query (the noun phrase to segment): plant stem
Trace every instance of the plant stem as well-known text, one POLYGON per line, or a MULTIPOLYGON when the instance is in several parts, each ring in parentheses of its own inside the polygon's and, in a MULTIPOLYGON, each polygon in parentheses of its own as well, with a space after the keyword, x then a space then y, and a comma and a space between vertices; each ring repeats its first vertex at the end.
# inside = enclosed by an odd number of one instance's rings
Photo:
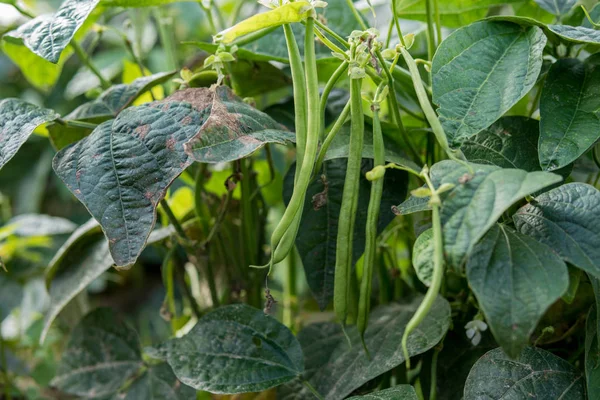
POLYGON ((433 245, 434 247, 433 268, 431 284, 423 300, 415 313, 407 325, 404 332, 402 340, 402 348, 406 364, 407 374, 410 369, 410 356, 408 350, 408 338, 410 334, 423 320, 427 315, 437 297, 440 290, 444 274, 444 255, 442 229, 440 213, 440 206, 441 202, 438 194, 429 177, 428 172, 424 172, 422 175, 432 193, 430 203, 432 210, 433 245))
POLYGON ((350 46, 347 40, 346 40, 341 36, 331 29, 329 27, 318 20, 315 19, 315 25, 319 28, 324 31, 328 34, 333 37, 341 44, 346 48, 349 48, 350 46))
POLYGON ((247 264, 253 265, 257 262, 256 257, 256 251, 257 246, 255 244, 256 233, 254 232, 255 224, 252 201, 251 176, 250 176, 252 169, 248 167, 247 163, 248 159, 239 159, 241 175, 242 173, 241 184, 242 226, 244 241, 244 245, 246 249, 247 259, 247 264))
POLYGON ((324 398, 322 396, 306 379, 302 379, 302 382, 313 395, 319 400, 324 400, 324 398))
POLYGON ((7 365, 5 349, 5 343, 4 339, 0 334, 0 347, 1 367, 4 377, 4 396, 6 400, 12 400, 11 389, 11 384, 7 365))
POLYGON ((162 15, 157 11, 154 12, 154 17, 157 22, 159 30, 159 35, 165 54, 167 61, 167 70, 173 70, 178 69, 177 53, 176 51, 175 40, 173 36, 172 22, 172 18, 168 16, 162 15))
POLYGON ((428 60, 431 61, 435 52, 436 44, 434 16, 434 9, 433 0, 425 0, 426 4, 427 29, 427 42, 428 56, 428 60))
POLYGON ((393 20, 396 27, 397 33, 399 37, 400 43, 404 46, 406 46, 405 43, 404 39, 399 23, 396 6, 396 0, 392 0, 391 2, 392 6, 392 20, 393 20))
POLYGON ((354 5, 353 0, 346 0, 348 6, 351 10, 356 20, 365 32, 368 28, 364 21, 362 17, 354 5))
POLYGON ((28 11, 23 8, 16 2, 16 1, 10 4, 21 14, 27 17, 32 19, 35 18, 35 15, 28 11))
MULTIPOLYGON (((331 92, 336 83, 348 68, 348 61, 343 61, 333 74, 328 81, 325 87, 321 96, 320 104, 321 126, 320 139, 323 140, 325 132, 325 115, 327 104, 328 99, 331 92)), ((318 174, 318 171, 314 172, 318 174)))
POLYGON ((73 120, 64 120, 60 118, 59 118, 55 121, 59 124, 67 126, 79 127, 83 128, 94 129, 98 126, 97 124, 89 123, 81 121, 73 120))
POLYGON ((183 228, 179 222, 165 199, 160 201, 160 204, 170 222, 173 226, 179 237, 185 241, 185 242, 189 242, 189 238, 185 232, 183 228))
POLYGON ((297 292, 296 277, 297 264, 296 261, 296 251, 292 250, 288 255, 287 260, 287 266, 286 273, 284 299, 283 322, 288 328, 293 329, 296 310, 295 304, 297 292))
POLYGON ((238 18, 245 3, 245 0, 237 0, 235 7, 232 12, 230 19, 230 26, 236 25, 235 24, 238 18))
POLYGON ((80 60, 93 74, 97 76, 100 82, 102 88, 106 90, 111 87, 111 83, 104 78, 99 70, 94 66, 89 57, 77 42, 74 38, 70 43, 71 46, 77 55, 80 60))
POLYGON ((435 20, 436 30, 437 41, 436 42, 438 47, 443 40, 442 36, 441 25, 441 21, 439 9, 439 1, 437 0, 433 0, 433 4, 435 20))
POLYGON ((437 367, 440 350, 436 347, 432 356, 431 367, 431 374, 430 391, 429 400, 437 400, 437 367))
POLYGON ((201 7, 205 14, 207 18, 212 31, 215 34, 219 32, 219 31, 214 21, 214 20, 211 7, 205 7, 202 1, 198 1, 198 5, 201 7))
POLYGON ((322 145, 319 151, 314 171, 314 178, 316 178, 320 171, 326 155, 328 149, 331 143, 337 134, 345 123, 347 118, 350 113, 350 101, 348 101, 338 118, 329 132, 322 145))

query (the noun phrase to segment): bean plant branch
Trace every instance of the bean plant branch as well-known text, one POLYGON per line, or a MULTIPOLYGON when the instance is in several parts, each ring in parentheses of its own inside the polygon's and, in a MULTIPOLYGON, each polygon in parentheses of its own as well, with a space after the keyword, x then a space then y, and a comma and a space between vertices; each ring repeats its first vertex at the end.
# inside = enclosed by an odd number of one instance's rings
POLYGON ((89 57, 87 53, 83 50, 74 38, 70 43, 71 47, 77 55, 81 62, 98 78, 103 89, 107 89, 111 87, 111 83, 104 78, 101 73, 92 62, 89 57))

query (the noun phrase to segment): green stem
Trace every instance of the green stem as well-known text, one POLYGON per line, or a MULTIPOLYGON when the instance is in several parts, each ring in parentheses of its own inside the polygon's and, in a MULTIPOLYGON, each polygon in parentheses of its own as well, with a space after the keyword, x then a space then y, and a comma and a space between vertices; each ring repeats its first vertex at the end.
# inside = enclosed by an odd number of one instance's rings
POLYGON ((320 172, 328 149, 331 143, 337 134, 341 129, 345 123, 347 118, 350 113, 350 100, 345 106, 341 113, 326 137, 319 151, 314 171, 315 179, 320 172))
POLYGON ((89 123, 81 121, 73 120, 64 120, 60 118, 55 121, 59 124, 66 126, 81 127, 81 128, 94 129, 98 126, 97 124, 89 123))
POLYGON ((284 299, 283 322, 288 328, 293 329, 296 310, 295 304, 297 295, 296 274, 297 267, 296 262, 296 251, 291 251, 288 256, 286 273, 284 299))
POLYGON ((441 16, 440 16, 438 0, 433 0, 433 4, 435 20, 436 30, 437 42, 436 40, 437 46, 439 46, 442 41, 441 20, 441 16))
POLYGON ((6 400, 12 400, 11 389, 11 384, 8 369, 5 350, 5 343, 4 338, 0 335, 0 348, 1 366, 4 377, 4 396, 6 400))
MULTIPOLYGON (((321 96, 320 104, 321 126, 321 130, 320 137, 322 141, 325 133, 325 115, 327 104, 328 99, 331 92, 337 82, 347 69, 348 67, 348 61, 343 61, 333 74, 328 81, 325 87, 321 96)), ((318 170, 315 172, 318 173, 318 170)))
POLYGON ((167 70, 173 70, 178 69, 177 52, 174 36, 173 26, 171 17, 159 14, 159 11, 155 11, 154 16, 159 28, 159 35, 167 60, 167 70))
POLYGON ((324 398, 306 379, 302 379, 302 382, 309 391, 319 400, 324 400, 324 398))
POLYGON ((391 2, 392 6, 392 20, 393 20, 396 27, 397 32, 400 41, 403 46, 407 46, 405 44, 404 38, 399 24, 399 19, 397 15, 396 2, 396 0, 392 0, 391 2))
POLYGON ((431 368, 431 376, 430 389, 429 400, 437 400, 437 371, 438 359, 440 351, 437 347, 432 355, 431 368))
POLYGON ((253 203, 251 199, 252 194, 251 183, 251 176, 250 176, 252 169, 248 167, 247 163, 248 159, 240 159, 240 164, 242 177, 241 182, 242 223, 242 227, 244 236, 244 247, 246 248, 247 260, 247 264, 252 265, 256 263, 256 248, 255 241, 256 235, 254 231, 255 223, 253 216, 253 203))
POLYGON ((322 30, 334 38, 341 44, 346 48, 349 48, 350 46, 347 40, 346 40, 341 36, 331 29, 328 26, 317 20, 315 20, 315 25, 322 30))
POLYGON ((346 0, 348 6, 351 10, 356 20, 365 32, 368 28, 364 21, 362 17, 354 5, 353 0, 346 0))
POLYGON ((433 262, 433 268, 431 284, 423 300, 415 313, 407 325, 402 338, 402 347, 406 364, 407 374, 410 369, 410 355, 408 351, 408 338, 411 332, 416 329, 427 315, 439 293, 443 279, 444 273, 444 255, 442 229, 440 213, 440 199, 433 184, 430 179, 426 171, 422 175, 432 193, 430 204, 432 208, 432 218, 433 240, 434 251, 433 262))
POLYGON ((433 0, 425 0, 426 2, 427 31, 427 42, 428 56, 428 60, 431 61, 435 52, 436 44, 435 30, 434 13, 434 9, 433 0))
POLYGON ((471 170, 471 166, 464 161, 464 156, 460 150, 452 150, 449 146, 447 138, 443 128, 430 102, 422 82, 416 62, 405 48, 401 48, 401 52, 411 73, 415 90, 421 107, 425 116, 435 135, 438 142, 450 159, 463 163, 471 170))
POLYGON ((80 60, 93 74, 97 76, 103 89, 108 89, 112 84, 104 78, 98 69, 94 66, 89 57, 77 42, 74 38, 70 43, 71 46, 77 55, 80 60))
POLYGON ((245 3, 245 0, 237 0, 235 7, 232 12, 230 19, 230 26, 231 26, 235 25, 243 7, 245 3))
POLYGON ((27 17, 32 19, 35 18, 35 15, 28 11, 23 8, 16 2, 16 1, 10 4, 21 14, 27 17))
POLYGON ((253 42, 271 33, 280 28, 276 26, 264 29, 248 34, 231 42, 230 46, 236 45, 240 47, 253 42))
POLYGON ((184 240, 185 243, 189 242, 189 238, 185 232, 182 226, 176 217, 165 199, 159 201, 162 208, 170 222, 173 226, 179 237, 184 240))
POLYGON ((205 14, 208 20, 210 26, 213 33, 214 34, 218 33, 219 31, 214 21, 214 20, 211 7, 205 7, 202 1, 198 1, 198 5, 201 7, 205 14))

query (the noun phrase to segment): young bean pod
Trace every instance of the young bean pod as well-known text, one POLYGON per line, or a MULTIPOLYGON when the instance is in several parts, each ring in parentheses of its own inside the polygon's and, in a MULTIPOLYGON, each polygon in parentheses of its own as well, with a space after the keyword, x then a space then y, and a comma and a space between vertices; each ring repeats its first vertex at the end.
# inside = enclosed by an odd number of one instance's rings
MULTIPOLYGON (((365 250, 363 260, 363 274, 361 283, 357 324, 358 329, 365 351, 368 353, 364 339, 364 334, 367 327, 370 308, 370 301, 372 285, 372 277, 374 268, 376 249, 377 228, 379 217, 381 200, 383 192, 384 181, 382 174, 378 174, 372 182, 368 210, 366 225, 366 237, 365 250)), ((379 167, 383 167, 385 163, 385 151, 379 115, 379 101, 377 98, 380 92, 381 86, 377 90, 375 99, 371 107, 373 114, 373 137, 374 159, 374 168, 379 167)))

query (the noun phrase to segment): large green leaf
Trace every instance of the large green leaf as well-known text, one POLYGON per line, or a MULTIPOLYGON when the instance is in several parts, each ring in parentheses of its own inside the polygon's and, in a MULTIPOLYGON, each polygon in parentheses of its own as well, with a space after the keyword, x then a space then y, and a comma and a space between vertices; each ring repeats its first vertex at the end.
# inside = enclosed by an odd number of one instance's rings
MULTIPOLYGON (((471 175, 467 167, 453 161, 443 161, 431 167, 431 178, 434 185, 438 187, 445 183, 457 185, 445 195, 442 204, 441 215, 444 237, 445 256, 450 265, 457 268, 463 265, 472 248, 495 223, 508 208, 526 196, 561 181, 561 177, 555 174, 540 171, 528 172, 517 169, 502 169, 495 166, 472 164, 475 174, 471 175)), ((411 197, 404 203, 395 208, 398 213, 405 213, 427 210, 429 199, 411 197)))
POLYGON ((537 151, 539 132, 539 121, 531 118, 514 116, 501 118, 488 128, 465 140, 460 148, 468 160, 474 163, 495 165, 502 168, 516 168, 531 172, 541 169, 538 160, 537 151))
MULTIPOLYGON (((75 296, 84 290, 91 283, 115 264, 111 256, 108 243, 105 239, 97 222, 92 219, 77 229, 58 251, 48 265, 46 276, 46 285, 48 289, 51 304, 45 314, 43 330, 39 340, 43 342, 52 323, 59 314, 75 296)), ((156 243, 165 239, 174 233, 173 228, 169 227, 153 231, 148 239, 149 244, 156 243)))
MULTIPOLYGON (((325 162, 317 178, 309 185, 304 205, 302 219, 296 240, 296 245, 303 264, 308 284, 321 309, 325 309, 333 297, 336 252, 337 230, 347 163, 347 158, 339 158, 325 162), (321 175, 326 176, 326 186, 323 182, 321 175)), ((365 177, 365 173, 373 168, 373 160, 363 159, 361 170, 357 216, 354 232, 353 251, 353 262, 357 261, 364 251, 365 239, 365 231, 371 183, 365 177)), ((399 198, 404 198, 407 192, 408 180, 407 174, 402 171, 388 170, 384 178, 385 189, 382 199, 378 227, 380 233, 394 218, 391 208, 399 198)), ((295 168, 291 168, 284 180, 284 202, 288 202, 293 191, 295 168)))
POLYGON ((348 398, 348 400, 417 400, 418 398, 414 388, 409 385, 400 385, 391 388, 375 392, 365 395, 348 398))
POLYGON ((486 353, 474 366, 470 373, 465 386, 464 400, 488 399, 490 400, 531 398, 540 399, 585 400, 585 390, 583 378, 579 372, 566 361, 545 350, 527 346, 515 361, 511 359, 499 348, 486 353))
POLYGON ((290 330, 275 319, 262 311, 243 304, 239 304, 219 308, 204 316, 186 336, 166 342, 166 350, 167 360, 176 375, 183 383, 196 389, 216 393, 239 393, 261 391, 287 382, 303 373, 304 365, 302 350, 298 342, 290 330))
MULTIPOLYGON (((438 2, 438 8, 442 25, 453 28, 458 28, 469 24, 485 17, 490 7, 510 3, 518 3, 523 0, 445 0, 438 2)), ((404 19, 413 19, 423 21, 427 21, 426 0, 391 0, 396 2, 397 15, 404 19)))
POLYGON ((24 144, 35 129, 41 125, 59 118, 59 116, 55 111, 39 107, 19 99, 9 98, 0 101, 0 169, 16 154, 20 147, 24 144))
POLYGON ((600 332, 600 327, 598 319, 598 314, 596 306, 595 304, 589 311, 586 323, 585 354, 585 370, 588 394, 588 398, 592 399, 600 397, 600 344, 598 336, 600 332))
POLYGON ((538 322, 544 313, 568 288, 568 271, 563 261, 553 253, 550 248, 525 235, 516 232, 502 225, 496 225, 483 238, 474 249, 467 263, 466 271, 469 282, 496 340, 510 357, 516 358, 527 343, 538 322))
POLYGON ((574 161, 591 147, 600 137, 600 99, 596 94, 600 87, 600 55, 589 57, 584 63, 576 59, 562 59, 556 62, 551 68, 545 83, 540 102, 540 124, 539 157, 542 168, 546 170, 554 170, 562 167, 574 161))
MULTIPOLYGON (((233 95, 227 87, 214 87, 182 90, 164 100, 124 109, 114 121, 108 121, 98 126, 90 136, 58 152, 53 161, 54 170, 75 196, 81 201, 100 224, 107 237, 112 257, 118 266, 128 266, 134 263, 143 248, 156 220, 156 208, 169 186, 194 160, 184 152, 184 144, 191 140, 195 146, 212 140, 211 135, 217 136, 217 141, 229 136, 238 138, 213 149, 221 151, 218 155, 210 154, 211 148, 198 149, 198 153, 212 157, 213 162, 229 160, 244 156, 264 143, 252 136, 253 129, 265 130, 265 124, 278 125, 264 114, 251 108, 233 95)), ((265 132, 258 132, 264 140, 265 132)))
POLYGON ((521 208, 513 217, 517 229, 522 233, 530 236, 547 245, 562 258, 567 262, 576 266, 595 276, 600 279, 600 225, 600 192, 592 186, 581 183, 568 183, 538 196, 529 204, 521 208))
POLYGON ((63 352, 56 376, 50 384, 57 387, 64 392, 88 398, 97 398, 115 393, 142 365, 140 343, 135 331, 117 317, 112 309, 102 308, 96 310, 85 316, 73 330, 65 351, 63 352))
POLYGON ((193 160, 204 163, 215 163, 233 161, 244 157, 263 147, 266 143, 274 143, 285 144, 295 141, 295 135, 266 114, 243 102, 229 90, 224 87, 220 87, 207 105, 209 111, 198 133, 183 145, 185 152, 190 155, 193 160))
POLYGON ((547 39, 540 28, 533 26, 525 28, 509 22, 481 21, 457 30, 442 42, 435 55, 432 66, 433 82, 433 102, 439 106, 438 112, 450 144, 456 148, 465 140, 491 125, 524 96, 535 84, 542 65, 542 54, 547 39))
POLYGON ((536 3, 545 10, 557 16, 561 16, 567 14, 574 6, 577 2, 577 0, 535 0, 536 3))
MULTIPOLYGON (((364 384, 403 363, 404 359, 401 343, 404 330, 422 300, 420 296, 409 303, 401 304, 394 303, 378 307, 372 311, 365 335, 365 342, 371 356, 370 360, 361 345, 359 334, 355 327, 346 327, 352 346, 350 347, 338 323, 318 323, 307 326, 298 335, 305 358, 306 371, 302 376, 327 400, 343 399, 364 384)), ((437 344, 447 332, 450 321, 450 304, 439 295, 429 313, 417 328, 408 337, 408 349, 411 357, 425 352, 437 344)), ((311 399, 311 395, 298 380, 279 388, 278 400, 311 399)))
POLYGON ((105 6, 112 7, 147 7, 164 5, 174 3, 186 1, 187 0, 101 0, 101 4, 105 6))
POLYGON ((22 25, 17 29, 6 34, 5 36, 22 40, 25 46, 29 48, 35 54, 55 64, 58 63, 62 52, 69 44, 77 32, 81 27, 92 12, 100 0, 65 0, 55 14, 43 15, 35 18, 22 25))
MULTIPOLYGON (((93 123, 99 123, 115 117, 124 109, 129 106, 140 96, 154 86, 167 81, 175 72, 163 72, 136 79, 129 84, 122 84, 114 85, 103 93, 96 99, 80 106, 63 118, 68 122, 72 120, 85 121, 93 123)), ((52 143, 55 148, 59 150, 86 137, 93 131, 89 128, 77 127, 70 125, 52 124, 48 129, 52 143)))
POLYGON ((183 384, 176 378, 168 364, 164 363, 160 363, 149 368, 141 377, 137 379, 124 391, 113 396, 110 400, 151 400, 189 400, 196 399, 196 390, 188 386, 183 384))

